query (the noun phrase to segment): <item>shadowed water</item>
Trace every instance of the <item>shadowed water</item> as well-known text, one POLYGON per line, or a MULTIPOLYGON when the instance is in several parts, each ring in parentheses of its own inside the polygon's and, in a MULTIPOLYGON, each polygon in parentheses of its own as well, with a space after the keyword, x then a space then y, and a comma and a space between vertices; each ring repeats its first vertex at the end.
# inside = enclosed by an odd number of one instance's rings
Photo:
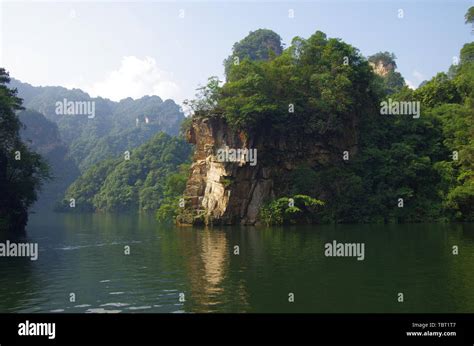
POLYGON ((0 312, 370 312, 474 312, 474 224, 344 225, 322 225, 299 227, 273 228, 234 227, 206 229, 200 228, 180 228, 158 225, 151 216, 83 214, 33 214, 30 219, 26 241, 39 243, 39 257, 36 262, 25 258, 0 258, 0 312), (332 241, 365 243, 365 259, 325 257, 324 244, 332 241), (452 255, 453 245, 459 246, 459 256, 452 255), (397 302, 399 292, 404 293, 404 303, 397 302), (289 292, 294 293, 295 303, 288 302, 289 292), (125 246, 130 246, 130 255, 124 255, 125 246), (185 301, 180 303, 179 293, 184 293, 185 301), (240 255, 234 255, 235 246, 239 246, 240 255), (70 301, 70 293, 75 293, 75 302, 70 301))

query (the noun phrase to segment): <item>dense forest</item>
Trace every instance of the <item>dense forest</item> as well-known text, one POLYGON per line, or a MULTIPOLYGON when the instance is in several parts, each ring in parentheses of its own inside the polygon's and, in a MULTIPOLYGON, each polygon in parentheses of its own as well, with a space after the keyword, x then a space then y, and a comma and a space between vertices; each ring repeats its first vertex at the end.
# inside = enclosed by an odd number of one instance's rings
POLYGON ((30 149, 41 155, 50 167, 50 171, 51 179, 44 184, 38 199, 34 206, 36 210, 51 210, 57 201, 61 200, 67 187, 75 180, 80 173, 74 161, 70 156, 68 147, 62 140, 57 126, 54 122, 47 120, 43 114, 32 110, 23 110, 18 113, 19 119, 23 125, 20 130, 20 134, 22 139, 30 149))
POLYGON ((118 157, 102 161, 86 170, 67 190, 65 199, 61 207, 62 211, 97 211, 130 212, 144 211, 153 212, 159 208, 165 198, 169 196, 168 190, 172 179, 172 174, 179 172, 181 166, 189 161, 192 147, 179 137, 172 137, 164 133, 159 133, 146 143, 139 147, 118 157))
POLYGON ((86 93, 79 89, 70 90, 62 87, 36 87, 13 79, 10 83, 10 88, 17 88, 19 97, 24 100, 24 107, 42 113, 49 120, 57 124, 62 141, 68 145, 71 157, 82 172, 95 163, 119 154, 126 150, 139 146, 151 138, 155 133, 162 131, 172 135, 177 135, 184 117, 178 105, 172 100, 163 100, 158 96, 145 96, 136 100, 129 98, 116 102, 101 98, 92 98, 86 93), (94 117, 89 117, 85 115, 69 115, 57 114, 57 102, 62 102, 63 100, 85 102, 90 102, 94 104, 94 117))
MULTIPOLYGON (((226 67, 226 80, 223 84, 215 77, 211 77, 207 86, 201 89, 196 99, 188 103, 194 111, 194 118, 221 118, 235 130, 251 138, 271 129, 271 139, 293 134, 299 137, 343 138, 346 123, 357 120, 357 152, 348 160, 340 152, 340 160, 296 167, 289 176, 281 177, 281 193, 263 209, 262 218, 269 223, 294 223, 296 217, 308 205, 301 196, 306 196, 313 206, 324 202, 324 208, 315 208, 321 222, 417 222, 439 220, 474 221, 474 43, 466 43, 460 52, 459 63, 450 67, 448 73, 441 72, 415 90, 409 89, 396 69, 395 54, 386 52, 380 52, 368 58, 363 57, 357 49, 339 39, 329 38, 319 30, 307 39, 295 37, 288 48, 283 50, 279 35, 267 30, 256 30, 234 45, 233 53, 224 63, 226 67), (383 104, 409 104, 420 109, 407 114, 399 109, 393 114, 386 114, 383 104), (289 205, 280 201, 295 195, 300 196, 301 205, 289 205), (268 52, 265 56, 261 52, 262 47, 268 52)), ((474 23, 472 7, 466 15, 466 23, 474 23)))
MULTIPOLYGON (((3 68, 1 72, 2 110, 2 160, 2 200, 0 204, 1 229, 15 231, 23 230, 27 220, 27 210, 33 206, 35 210, 65 209, 61 202, 68 187, 83 173, 89 176, 100 166, 111 162, 110 172, 116 165, 114 159, 126 151, 131 152, 131 164, 135 163, 143 150, 153 150, 157 156, 144 155, 145 163, 139 165, 140 176, 134 187, 137 192, 136 201, 121 199, 128 193, 120 190, 126 188, 110 178, 105 188, 97 190, 97 204, 79 195, 77 210, 135 210, 157 210, 168 175, 180 169, 176 166, 188 160, 190 147, 181 140, 173 139, 168 135, 177 136, 184 116, 179 106, 172 100, 163 100, 157 96, 146 96, 136 100, 129 98, 116 102, 100 98, 92 98, 86 93, 78 89, 71 90, 61 87, 35 87, 11 78, 3 68), (66 102, 90 102, 94 107, 94 116, 58 114, 57 103, 66 102), (148 144, 141 152, 134 150, 144 143, 148 144), (157 134, 162 132, 170 134, 161 136, 157 134), (148 175, 148 170, 154 171, 148 175)), ((126 178, 134 179, 132 172, 121 172, 116 174, 130 174, 126 178)), ((81 180, 70 188, 70 192, 80 185, 81 180)), ((105 176, 100 182, 105 182, 105 176)))
POLYGON ((24 231, 28 218, 28 209, 35 201, 42 183, 50 178, 48 165, 40 155, 29 148, 21 138, 20 131, 22 125, 16 113, 22 109, 22 100, 16 96, 16 91, 7 87, 11 79, 5 69, 0 68, 0 192, 0 231, 18 232, 24 231))
POLYGON ((52 210, 63 197, 69 185, 91 166, 101 161, 113 158, 127 150, 131 150, 145 143, 160 131, 173 135, 177 135, 184 117, 179 106, 172 100, 163 100, 157 96, 146 96, 136 100, 129 98, 116 102, 100 98, 92 98, 86 93, 78 89, 71 90, 61 87, 37 87, 12 79, 7 86, 11 89, 17 89, 18 96, 23 99, 23 105, 26 109, 18 114, 24 126, 20 129, 20 134, 31 150, 42 155, 50 166, 51 180, 43 186, 39 199, 34 205, 35 210, 52 210), (61 103, 65 100, 69 102, 93 102, 95 114, 92 118, 82 114, 69 115, 57 113, 57 102, 61 103))
MULTIPOLYGON (((368 222, 474 221, 474 42, 466 43, 460 50, 459 61, 413 90, 408 87, 397 69, 395 54, 383 51, 365 58, 355 47, 318 31, 308 38, 295 37, 285 49, 280 36, 271 30, 259 29, 233 45, 232 54, 224 61, 225 83, 212 76, 206 86, 200 88, 195 99, 185 102, 194 113, 186 120, 180 107, 171 100, 164 101, 157 96, 146 96, 138 100, 127 99, 117 102, 91 96, 78 89, 70 90, 60 87, 35 87, 9 78, 5 69, 0 69, 1 144, 0 161, 0 230, 24 229, 27 219, 27 211, 37 198, 40 187, 45 181, 44 205, 49 205, 61 198, 56 210, 67 211, 154 212, 160 221, 170 220, 180 213, 179 205, 188 179, 192 148, 180 135, 180 125, 185 131, 195 119, 221 118, 234 130, 248 138, 261 134, 263 129, 274 138, 293 136, 331 141, 345 136, 346 124, 355 122, 357 147, 349 159, 338 152, 339 160, 301 164, 279 179, 279 193, 262 208, 260 219, 269 224, 312 222, 360 223, 368 222), (56 102, 63 99, 95 102, 95 117, 57 115, 56 102), (386 112, 386 105, 409 104, 420 107, 406 114, 399 109, 392 114, 386 112)), ((474 23, 474 7, 466 13, 466 23, 474 23)), ((272 152, 258 159, 271 161, 272 152)))

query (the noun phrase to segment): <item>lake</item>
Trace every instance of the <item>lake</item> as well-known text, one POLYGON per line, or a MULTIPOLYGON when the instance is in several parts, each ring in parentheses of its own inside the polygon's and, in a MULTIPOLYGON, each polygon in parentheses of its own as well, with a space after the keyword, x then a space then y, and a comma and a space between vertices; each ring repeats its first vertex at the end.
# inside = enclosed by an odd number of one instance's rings
POLYGON ((41 213, 31 215, 24 241, 39 243, 38 261, 22 258, 0 258, 0 312, 141 312, 323 312, 474 312, 474 224, 334 225, 295 226, 287 227, 244 227, 182 228, 157 224, 152 216, 134 215, 41 213), (335 241, 339 243, 363 243, 365 252, 363 261, 353 257, 325 257, 325 244, 335 241), (458 246, 459 254, 453 256, 453 246, 458 246), (403 302, 399 302, 399 293, 403 293, 403 302), (289 303, 291 293, 295 300, 289 303))

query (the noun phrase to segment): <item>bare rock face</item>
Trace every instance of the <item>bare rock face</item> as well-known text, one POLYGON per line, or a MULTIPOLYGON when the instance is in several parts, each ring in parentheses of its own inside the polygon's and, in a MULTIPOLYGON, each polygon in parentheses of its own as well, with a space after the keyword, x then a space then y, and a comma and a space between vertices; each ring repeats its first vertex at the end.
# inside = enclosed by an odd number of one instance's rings
POLYGON ((390 63, 386 64, 381 60, 380 60, 375 63, 371 62, 369 62, 369 63, 375 73, 380 76, 384 77, 390 72, 395 70, 395 66, 394 65, 390 63))
POLYGON ((195 146, 195 153, 184 195, 186 203, 183 212, 176 220, 181 224, 239 224, 252 225, 258 223, 258 217, 262 205, 287 191, 288 187, 284 180, 298 165, 303 163, 314 167, 336 159, 341 161, 344 150, 352 154, 357 150, 355 123, 348 124, 347 136, 326 141, 312 137, 306 138, 300 134, 280 136, 272 133, 269 126, 247 137, 244 133, 231 129, 223 117, 212 117, 208 118, 194 118, 190 129, 187 133, 187 140, 195 146), (226 149, 256 149, 256 156, 252 162, 223 160, 219 153, 226 149))

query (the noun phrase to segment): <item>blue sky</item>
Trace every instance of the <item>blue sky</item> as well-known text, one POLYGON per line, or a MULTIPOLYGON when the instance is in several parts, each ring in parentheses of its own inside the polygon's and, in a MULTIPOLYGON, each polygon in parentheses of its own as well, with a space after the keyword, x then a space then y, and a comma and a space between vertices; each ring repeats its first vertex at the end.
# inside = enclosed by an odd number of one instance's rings
POLYGON ((95 96, 101 96, 117 100, 129 96, 137 98, 147 94, 156 94, 164 98, 173 98, 179 103, 193 96, 197 87, 205 83, 209 75, 223 76, 222 61, 230 54, 233 43, 243 38, 252 30, 263 28, 272 29, 282 37, 284 43, 289 44, 294 36, 308 37, 317 30, 323 31, 330 37, 336 37, 357 47, 365 57, 382 50, 396 53, 399 70, 411 86, 415 86, 441 71, 446 71, 464 43, 473 41, 474 36, 469 25, 464 24, 464 14, 474 2, 469 0, 445 1, 342 0, 330 1, 179 1, 157 2, 135 1, 76 1, 72 2, 50 1, 39 2, 25 1, 15 2, 6 0, 1 3, 0 66, 6 67, 11 76, 34 85, 58 85, 81 88, 95 96), (288 17, 289 9, 294 10, 294 18, 288 17), (399 10, 403 10, 403 18, 399 18, 399 10))

